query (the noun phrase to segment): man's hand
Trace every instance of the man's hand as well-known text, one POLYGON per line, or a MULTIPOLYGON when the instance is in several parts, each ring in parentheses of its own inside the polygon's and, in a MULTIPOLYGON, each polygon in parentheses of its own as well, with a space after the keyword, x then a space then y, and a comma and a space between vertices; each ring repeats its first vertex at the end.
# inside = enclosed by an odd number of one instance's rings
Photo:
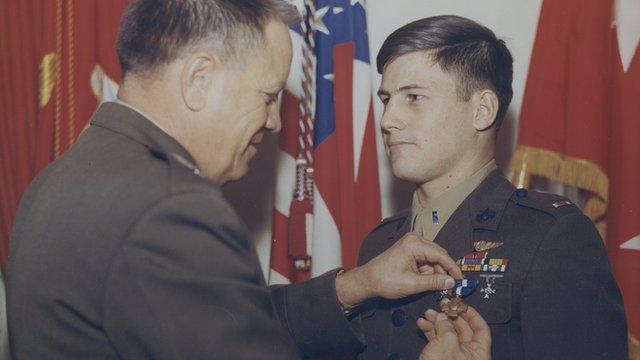
POLYGON ((343 273, 336 278, 336 289, 338 298, 345 308, 350 308, 370 298, 379 297, 390 299, 397 299, 425 291, 440 290, 452 288, 454 284, 454 278, 461 279, 463 275, 455 262, 442 247, 415 234, 409 233, 391 247, 364 265, 343 273))
POLYGON ((417 324, 419 328, 423 331, 429 340, 422 352, 419 360, 441 359, 464 360, 491 360, 491 338, 490 329, 485 321, 476 310, 469 306, 466 312, 461 313, 455 320, 451 320, 444 314, 429 309, 425 314, 425 318, 419 318, 417 324))

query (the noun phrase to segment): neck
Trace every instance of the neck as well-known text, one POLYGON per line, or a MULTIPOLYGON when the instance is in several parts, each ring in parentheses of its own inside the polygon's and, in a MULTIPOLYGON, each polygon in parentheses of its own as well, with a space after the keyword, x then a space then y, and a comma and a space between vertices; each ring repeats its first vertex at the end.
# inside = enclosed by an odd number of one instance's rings
POLYGON ((149 116, 151 120, 175 138, 175 124, 171 123, 173 107, 170 103, 166 94, 159 93, 154 89, 161 89, 166 87, 161 84, 159 80, 132 78, 134 75, 127 75, 118 92, 118 98, 143 112, 149 116))
POLYGON ((443 194, 466 180, 488 163, 495 158, 492 150, 491 152, 486 153, 482 156, 478 156, 466 164, 462 162, 457 163, 460 165, 454 167, 437 177, 419 185, 417 191, 418 198, 422 204, 426 203, 441 196, 443 194))
POLYGON ((118 98, 144 113, 165 132, 190 153, 200 171, 202 176, 213 183, 220 186, 227 182, 222 172, 216 168, 216 164, 212 164, 198 155, 202 155, 195 150, 203 147, 202 143, 194 143, 202 137, 192 135, 194 130, 190 126, 186 126, 181 122, 189 116, 179 110, 183 104, 177 104, 175 99, 181 99, 180 88, 165 85, 171 80, 161 79, 141 79, 133 76, 124 81, 118 92, 118 98))

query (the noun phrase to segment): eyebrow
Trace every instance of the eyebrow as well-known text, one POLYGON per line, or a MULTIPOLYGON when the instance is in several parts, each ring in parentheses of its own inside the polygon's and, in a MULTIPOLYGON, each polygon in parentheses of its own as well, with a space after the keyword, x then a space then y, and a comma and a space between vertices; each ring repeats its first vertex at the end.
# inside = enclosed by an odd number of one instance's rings
POLYGON ((403 86, 395 90, 391 93, 385 90, 381 89, 377 92, 378 97, 383 96, 390 96, 393 92, 393 94, 404 91, 416 89, 427 90, 431 89, 430 88, 430 87, 418 85, 416 84, 411 84, 409 85, 403 86))

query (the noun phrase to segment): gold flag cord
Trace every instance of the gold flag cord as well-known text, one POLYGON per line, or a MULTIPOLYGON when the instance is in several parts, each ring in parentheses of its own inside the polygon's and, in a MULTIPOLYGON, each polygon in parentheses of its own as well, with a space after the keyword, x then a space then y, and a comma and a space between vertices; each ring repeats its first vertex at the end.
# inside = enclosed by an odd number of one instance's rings
POLYGON ((67 125, 67 147, 72 147, 76 137, 75 120, 75 58, 74 19, 73 0, 66 0, 66 12, 64 11, 65 3, 61 0, 57 0, 56 4, 55 39, 55 52, 45 55, 40 65, 39 104, 42 109, 47 105, 52 95, 52 90, 55 89, 54 135, 53 147, 55 159, 60 155, 65 147, 62 143, 62 104, 63 100, 62 87, 63 33, 63 11, 66 18, 66 35, 68 44, 67 59, 67 70, 66 74, 67 80, 66 95, 68 120, 67 125))

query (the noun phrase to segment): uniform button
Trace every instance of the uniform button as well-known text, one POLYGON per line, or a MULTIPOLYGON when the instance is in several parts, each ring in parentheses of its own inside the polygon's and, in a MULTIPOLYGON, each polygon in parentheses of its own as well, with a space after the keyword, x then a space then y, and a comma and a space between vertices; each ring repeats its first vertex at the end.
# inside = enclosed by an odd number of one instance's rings
POLYGON ((407 316, 406 314, 403 310, 400 309, 396 310, 392 313, 392 322, 394 326, 399 327, 403 326, 406 322, 407 320, 407 316))
POLYGON ((516 196, 520 198, 523 198, 527 196, 528 194, 528 190, 523 188, 520 188, 516 190, 516 196))
POLYGON ((389 355, 388 360, 403 360, 405 359, 403 355, 396 353, 394 353, 389 355))

